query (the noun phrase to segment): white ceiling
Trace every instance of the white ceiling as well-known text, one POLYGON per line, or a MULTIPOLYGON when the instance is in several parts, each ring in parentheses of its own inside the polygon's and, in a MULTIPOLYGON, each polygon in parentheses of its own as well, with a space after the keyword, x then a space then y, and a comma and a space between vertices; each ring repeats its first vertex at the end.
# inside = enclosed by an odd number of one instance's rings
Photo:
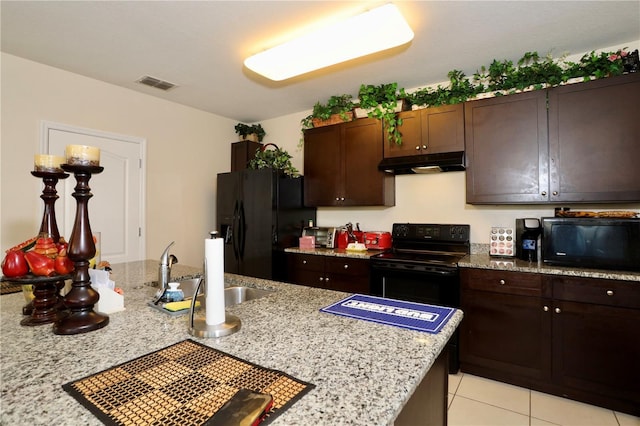
POLYGON ((565 53, 576 54, 640 39, 640 1, 395 1, 415 31, 415 39, 404 47, 279 83, 269 82, 243 67, 244 58, 269 46, 298 28, 338 14, 351 13, 383 2, 357 1, 3 1, 1 5, 1 45, 4 52, 241 121, 251 123, 312 108, 315 101, 325 101, 330 95, 349 93, 355 96, 361 83, 372 84, 395 82, 408 89, 446 81, 448 70, 459 69, 469 76, 495 58, 517 61, 525 52, 534 51, 559 57, 565 53), (175 83, 178 87, 166 92, 135 83, 144 74, 175 83))

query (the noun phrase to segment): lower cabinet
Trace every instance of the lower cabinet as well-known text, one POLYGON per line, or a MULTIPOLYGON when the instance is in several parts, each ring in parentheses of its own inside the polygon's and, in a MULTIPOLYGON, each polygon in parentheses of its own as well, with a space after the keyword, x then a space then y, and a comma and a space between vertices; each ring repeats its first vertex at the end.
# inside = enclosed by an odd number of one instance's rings
POLYGON ((297 284, 352 293, 370 294, 370 269, 369 260, 353 258, 293 253, 287 253, 287 265, 288 281, 297 284))
POLYGON ((461 307, 465 315, 461 327, 461 370, 474 374, 636 415, 640 415, 640 349, 638 326, 640 322, 640 283, 631 282, 528 273, 462 268, 461 273, 461 307))

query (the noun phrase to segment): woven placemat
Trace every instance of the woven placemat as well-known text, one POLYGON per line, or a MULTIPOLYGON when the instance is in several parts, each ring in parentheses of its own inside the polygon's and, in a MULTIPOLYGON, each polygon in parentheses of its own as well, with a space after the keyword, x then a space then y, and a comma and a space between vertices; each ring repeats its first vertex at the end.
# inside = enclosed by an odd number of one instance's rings
POLYGON ((265 368, 191 340, 186 340, 79 380, 64 384, 62 388, 107 425, 204 425, 239 389, 243 388, 273 395, 274 403, 264 422, 266 424, 270 422, 315 386, 292 377, 282 372, 265 368))
POLYGON ((12 282, 8 281, 2 281, 4 282, 0 282, 0 295, 10 294, 22 291, 22 284, 12 282))

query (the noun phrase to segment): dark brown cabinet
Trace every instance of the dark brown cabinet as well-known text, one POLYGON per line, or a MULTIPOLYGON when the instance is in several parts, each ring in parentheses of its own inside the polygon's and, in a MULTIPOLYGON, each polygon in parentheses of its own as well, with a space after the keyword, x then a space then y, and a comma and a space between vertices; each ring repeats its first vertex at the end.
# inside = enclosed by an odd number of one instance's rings
POLYGON ((625 75, 555 88, 549 91, 549 132, 551 201, 576 202, 593 202, 640 201, 640 195, 640 111, 640 74, 625 75))
POLYGON ((461 367, 463 371, 633 414, 640 415, 640 366, 637 361, 640 357, 640 341, 637 329, 640 319, 640 289, 635 282, 465 268, 461 270, 461 307, 465 314, 461 327, 461 367))
POLYGON ((630 74, 549 89, 474 101, 465 103, 465 146, 467 166, 467 202, 474 204, 497 204, 579 202, 640 202, 640 169, 635 165, 640 159, 640 93, 640 75, 630 74))
POLYGON ((552 329, 553 375, 554 382, 566 389, 570 397, 580 397, 582 393, 595 394, 592 401, 598 404, 600 399, 612 399, 611 408, 625 411, 625 407, 635 407, 634 415, 640 415, 640 351, 640 342, 638 328, 640 321, 640 290, 637 283, 620 281, 554 276, 545 277, 553 289, 554 296, 552 329))
POLYGON ((247 169, 250 161, 255 157, 256 151, 262 147, 261 143, 245 140, 244 141, 236 142, 231 144, 231 171, 238 171, 247 169))
POLYGON ((287 253, 287 261, 288 281, 297 284, 352 293, 370 294, 370 282, 369 261, 365 259, 292 253, 287 253))
POLYGON ((382 139, 382 126, 377 119, 360 119, 351 122, 305 130, 304 152, 305 206, 395 206, 395 177, 378 170, 378 165, 382 159, 383 152, 382 139))
POLYGON ((546 96, 546 91, 541 90, 525 93, 467 102, 465 108, 466 201, 471 204, 494 203, 539 203, 548 201, 548 142, 546 96))
POLYGON ((495 371, 501 375, 499 378, 504 380, 513 375, 527 379, 550 380, 551 353, 550 316, 544 309, 545 300, 542 296, 542 281, 539 275, 526 273, 467 269, 461 269, 461 305, 465 316, 461 328, 461 365, 465 371, 485 375, 495 371))
POLYGON ((399 128, 402 135, 402 144, 398 145, 388 139, 385 132, 384 158, 401 157, 422 154, 432 154, 444 152, 464 151, 464 104, 455 104, 398 113, 398 117, 402 119, 403 123, 399 128))

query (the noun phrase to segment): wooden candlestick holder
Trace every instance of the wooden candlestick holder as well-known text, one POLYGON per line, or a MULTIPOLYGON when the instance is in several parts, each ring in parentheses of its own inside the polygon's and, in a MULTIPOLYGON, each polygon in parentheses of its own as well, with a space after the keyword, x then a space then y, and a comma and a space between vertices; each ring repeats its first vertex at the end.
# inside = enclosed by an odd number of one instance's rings
MULTIPOLYGON (((59 295, 60 290, 64 287, 64 279, 41 279, 35 278, 32 282, 24 283, 28 285, 33 285, 34 289, 33 293, 34 299, 23 307, 23 314, 31 316, 20 321, 22 325, 37 325, 49 323, 56 321, 62 315, 61 308, 63 308, 61 297, 59 295)), ((44 186, 40 197, 44 203, 44 211, 41 225, 39 233, 45 233, 51 236, 56 244, 60 237, 55 214, 55 203, 58 198, 56 187, 58 181, 69 177, 69 173, 58 172, 32 171, 31 174, 43 180, 44 186)))
POLYGON ((69 242, 68 256, 74 263, 75 267, 71 291, 64 297, 64 306, 69 309, 69 315, 55 322, 53 328, 55 334, 69 335, 90 332, 104 327, 110 322, 107 315, 95 312, 93 308, 99 299, 99 293, 92 288, 89 273, 89 261, 96 255, 96 249, 89 221, 88 208, 88 201, 93 196, 90 191, 89 182, 93 174, 101 173, 105 168, 98 166, 89 166, 62 164, 63 170, 73 173, 77 182, 72 195, 76 200, 77 204, 75 219, 69 242))

